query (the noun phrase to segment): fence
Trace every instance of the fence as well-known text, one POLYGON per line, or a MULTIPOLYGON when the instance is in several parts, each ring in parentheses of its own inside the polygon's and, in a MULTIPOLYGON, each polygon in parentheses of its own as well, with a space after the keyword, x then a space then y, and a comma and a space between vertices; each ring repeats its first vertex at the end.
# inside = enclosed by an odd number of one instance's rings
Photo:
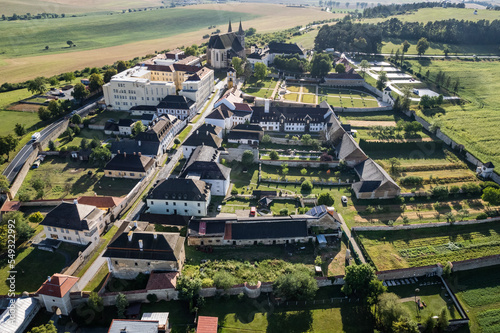
MULTIPOLYGON (((270 183, 285 184, 296 184, 300 185, 305 180, 291 180, 283 179, 285 180, 270 178, 272 177, 267 177, 269 178, 262 178, 258 181, 270 183)), ((351 183, 338 182, 328 181, 316 181, 314 180, 310 182, 314 185, 329 186, 349 186, 353 184, 351 183)))
POLYGON ((287 163, 289 167, 302 167, 306 168, 310 167, 315 168, 324 167, 333 168, 338 166, 339 165, 339 161, 327 162, 323 161, 297 160, 264 160, 260 159, 259 162, 265 165, 280 166, 284 163, 287 163))

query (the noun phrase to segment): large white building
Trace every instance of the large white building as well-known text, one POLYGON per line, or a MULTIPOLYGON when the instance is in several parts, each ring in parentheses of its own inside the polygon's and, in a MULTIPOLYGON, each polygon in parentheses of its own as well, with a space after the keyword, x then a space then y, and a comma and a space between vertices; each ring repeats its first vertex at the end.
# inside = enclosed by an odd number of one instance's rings
POLYGON ((195 108, 197 111, 200 110, 204 103, 208 98, 212 92, 214 88, 214 71, 206 67, 203 67, 198 71, 194 74, 188 77, 182 84, 182 89, 179 93, 179 95, 183 96, 195 102, 196 106, 195 108))
POLYGON ((295 43, 288 43, 270 42, 268 46, 263 48, 258 48, 254 46, 251 47, 251 54, 247 58, 253 69, 256 63, 262 63, 268 66, 273 63, 276 56, 290 56, 297 55, 300 59, 305 59, 306 55, 305 51, 299 46, 295 43))

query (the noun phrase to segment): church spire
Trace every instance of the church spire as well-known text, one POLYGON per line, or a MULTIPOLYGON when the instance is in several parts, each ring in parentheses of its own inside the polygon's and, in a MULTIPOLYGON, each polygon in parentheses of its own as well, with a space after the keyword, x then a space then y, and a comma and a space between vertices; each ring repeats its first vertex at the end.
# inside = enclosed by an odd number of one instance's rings
POLYGON ((241 19, 240 17, 240 21, 238 33, 239 34, 241 35, 244 34, 244 31, 242 27, 241 19))
POLYGON ((230 19, 229 21, 228 32, 232 32, 231 21, 230 19))

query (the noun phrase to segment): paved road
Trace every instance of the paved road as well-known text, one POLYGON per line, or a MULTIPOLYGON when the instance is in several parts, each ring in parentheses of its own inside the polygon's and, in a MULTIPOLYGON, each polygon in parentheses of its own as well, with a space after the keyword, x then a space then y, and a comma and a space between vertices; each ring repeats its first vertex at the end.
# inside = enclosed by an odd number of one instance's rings
MULTIPOLYGON (((27 159, 34 149, 32 140, 23 147, 3 172, 3 175, 7 176, 8 180, 12 183, 23 166, 27 159)), ((45 139, 64 122, 65 118, 61 118, 40 131, 41 136, 39 142, 45 139)), ((80 108, 72 112, 70 116, 74 114, 81 114, 85 112, 90 108, 95 107, 95 102, 102 97, 99 96, 80 108)))

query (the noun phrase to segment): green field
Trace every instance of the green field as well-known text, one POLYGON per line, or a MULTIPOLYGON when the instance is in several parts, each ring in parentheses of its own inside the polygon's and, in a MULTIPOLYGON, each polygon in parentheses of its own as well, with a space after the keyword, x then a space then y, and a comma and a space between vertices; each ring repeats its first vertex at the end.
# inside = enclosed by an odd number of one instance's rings
POLYGON ((500 124, 500 96, 498 92, 500 88, 500 82, 497 78, 500 68, 500 61, 470 61, 448 60, 444 61, 438 60, 418 62, 414 60, 410 62, 415 71, 417 65, 422 65, 422 72, 430 71, 432 79, 441 70, 451 77, 453 83, 458 78, 460 82, 459 95, 469 102, 462 106, 456 105, 445 106, 436 112, 421 112, 422 116, 431 122, 438 117, 441 121, 441 128, 444 133, 460 144, 464 145, 467 150, 484 162, 491 161, 495 164, 500 165, 500 151, 498 147, 500 143, 500 133, 497 129, 500 124))
POLYGON ((291 38, 288 42, 289 43, 295 43, 301 46, 305 49, 313 49, 314 47, 314 41, 319 31, 320 30, 314 29, 310 31, 299 36, 295 36, 291 38))
MULTIPOLYGON (((228 20, 237 16, 243 20, 254 19, 256 15, 223 11, 193 9, 167 9, 127 13, 115 13, 111 15, 94 15, 45 20, 17 21, 0 21, 0 33, 3 37, 0 41, 0 48, 3 52, 2 57, 15 57, 32 55, 51 54, 73 51, 79 51, 119 45, 137 41, 157 39, 197 30, 213 25, 227 24, 228 20), (70 39, 77 47, 70 47, 65 43, 70 39), (45 46, 49 46, 49 50, 45 50, 45 46)), ((168 45, 159 46, 158 51, 168 47, 168 45)))
POLYGON ((477 258, 490 255, 500 254, 500 226, 494 223, 487 223, 469 226, 458 226, 454 225, 444 227, 407 230, 386 231, 358 232, 359 238, 378 270, 386 270, 429 265, 439 263, 444 264, 448 261, 458 261, 477 258))
MULTIPOLYGON (((477 45, 473 44, 469 45, 459 45, 430 42, 430 47, 425 53, 425 55, 444 55, 444 49, 447 48, 452 51, 448 55, 461 55, 466 54, 470 55, 474 54, 481 55, 498 55, 498 47, 495 45, 477 45)), ((404 40, 394 39, 384 40, 381 53, 391 53, 392 50, 395 53, 398 49, 403 50, 402 44, 404 40)), ((417 40, 407 40, 411 45, 406 54, 418 54, 416 48, 417 40)))
POLYGON ((306 103, 315 103, 316 101, 316 96, 311 94, 303 94, 301 98, 301 102, 306 103))

